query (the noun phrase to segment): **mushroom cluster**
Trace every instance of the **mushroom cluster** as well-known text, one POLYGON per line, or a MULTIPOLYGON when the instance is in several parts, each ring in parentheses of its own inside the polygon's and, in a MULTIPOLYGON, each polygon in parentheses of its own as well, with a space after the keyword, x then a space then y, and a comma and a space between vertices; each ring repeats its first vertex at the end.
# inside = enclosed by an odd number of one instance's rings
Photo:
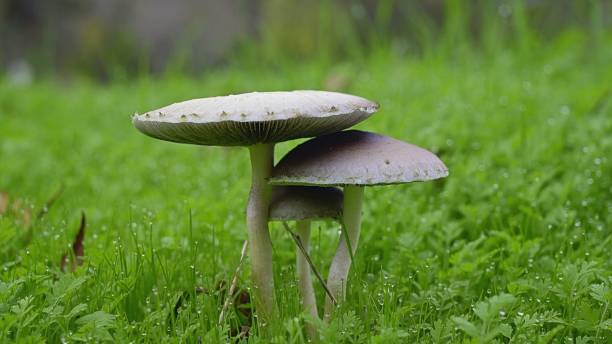
MULTIPOLYGON (((326 301, 324 317, 328 320, 333 312, 333 299, 344 300, 347 279, 352 259, 358 244, 363 193, 364 186, 370 186, 431 180, 448 176, 448 169, 434 154, 422 148, 374 133, 353 130, 342 131, 366 119, 378 109, 378 104, 363 98, 342 93, 319 91, 293 91, 289 92, 259 92, 189 100, 133 116, 133 125, 145 134, 162 140, 199 145, 244 146, 250 150, 252 181, 246 213, 252 279, 256 309, 261 318, 270 319, 276 312, 272 266, 272 245, 268 229, 268 221, 295 221, 298 235, 303 249, 308 249, 311 221, 319 219, 336 219, 343 225, 343 232, 328 274, 327 287, 331 292, 326 301), (316 137, 297 146, 274 166, 274 143, 305 137, 316 137)), ((298 250, 297 257, 298 284, 305 311, 314 318, 318 317, 315 295, 306 256, 298 250)), ((314 336, 311 328, 309 335, 314 336)))

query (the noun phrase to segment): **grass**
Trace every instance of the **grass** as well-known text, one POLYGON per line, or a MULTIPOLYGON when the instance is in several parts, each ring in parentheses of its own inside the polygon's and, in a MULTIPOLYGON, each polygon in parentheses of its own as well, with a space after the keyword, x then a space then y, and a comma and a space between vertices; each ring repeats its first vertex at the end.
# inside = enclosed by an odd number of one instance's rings
MULTIPOLYGON (((413 342, 612 343, 612 155, 611 44, 592 45, 583 33, 571 31, 532 51, 501 49, 494 52, 444 51, 420 58, 375 51, 362 61, 333 64, 315 61, 283 65, 280 69, 233 66, 195 78, 172 76, 117 82, 105 86, 79 80, 65 86, 46 81, 23 87, 0 81, 0 189, 23 204, 0 216, 0 337, 3 341, 220 342, 235 334, 249 320, 232 311, 223 327, 216 324, 224 299, 218 283, 231 280, 246 235, 244 217, 249 177, 247 149, 187 146, 158 141, 141 135, 131 126, 130 114, 189 98, 256 90, 334 87, 381 102, 381 111, 359 126, 423 146, 439 154, 450 170, 450 177, 443 181, 366 189, 362 236, 348 290, 348 299, 330 325, 319 325, 324 342, 378 343, 413 342), (72 272, 60 272, 60 257, 70 250, 79 225, 81 210, 87 215, 84 245, 84 264, 72 272), (41 221, 32 221, 32 241, 26 245, 23 213, 36 213, 62 184, 65 190, 41 221)), ((294 270, 295 247, 282 225, 273 225, 274 259, 281 319, 269 324, 254 321, 250 342, 298 343, 305 341, 294 270)), ((337 223, 318 223, 312 241, 314 262, 325 273, 339 236, 337 223)), ((277 146, 277 159, 299 142, 291 141, 277 146)), ((249 269, 246 263, 238 285, 249 288, 249 269)), ((317 286, 320 306, 324 292, 317 286)))

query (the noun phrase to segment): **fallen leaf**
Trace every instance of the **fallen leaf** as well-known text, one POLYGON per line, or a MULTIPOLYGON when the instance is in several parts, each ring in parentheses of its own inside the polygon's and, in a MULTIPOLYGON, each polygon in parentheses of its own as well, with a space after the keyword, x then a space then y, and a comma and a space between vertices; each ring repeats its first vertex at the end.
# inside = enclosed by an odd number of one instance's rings
POLYGON ((6 192, 0 192, 0 215, 9 213, 9 211, 20 218, 22 223, 23 227, 29 226, 31 219, 31 213, 29 207, 25 206, 21 199, 17 199, 13 201, 11 206, 9 194, 6 192))
POLYGON ((74 272, 76 270, 77 266, 81 266, 83 264, 84 250, 83 241, 85 233, 86 223, 86 217, 83 211, 81 215, 81 220, 79 230, 76 235, 72 247, 72 255, 65 253, 62 257, 60 263, 60 267, 61 271, 65 271, 66 265, 70 261, 70 271, 74 272))
POLYGON ((4 192, 0 192, 0 215, 6 213, 8 207, 8 203, 9 199, 8 193, 4 192))
POLYGON ((11 210, 16 216, 20 218, 22 227, 24 228, 28 228, 31 222, 31 213, 30 208, 26 205, 25 205, 21 199, 17 199, 12 203, 11 210))
MULTIPOLYGON (((0 192, 0 215, 6 214, 9 210, 16 215, 21 218, 22 227, 27 228, 31 225, 32 215, 30 207, 26 206, 21 199, 15 199, 12 203, 12 205, 9 209, 10 201, 9 203, 10 198, 8 192, 0 192)), ((51 207, 55 202, 62 194, 64 190, 63 184, 47 201, 37 214, 36 219, 37 221, 41 219, 44 215, 46 215, 51 207)))

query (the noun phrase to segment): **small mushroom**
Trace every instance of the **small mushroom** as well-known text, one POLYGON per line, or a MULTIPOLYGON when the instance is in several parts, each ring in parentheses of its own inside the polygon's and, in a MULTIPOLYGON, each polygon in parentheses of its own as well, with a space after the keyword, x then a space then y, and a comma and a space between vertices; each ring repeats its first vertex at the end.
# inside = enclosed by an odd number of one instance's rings
MULTIPOLYGON (((341 238, 329 271, 327 286, 338 300, 343 300, 345 296, 345 287, 351 263, 351 258, 357 247, 360 232, 362 203, 364 186, 369 186, 426 181, 446 177, 449 170, 438 157, 423 148, 375 133, 354 130, 350 130, 317 137, 299 145, 282 158, 272 172, 270 183, 274 185, 299 185, 344 186, 343 224, 345 233, 341 238), (348 246, 345 237, 349 239, 348 246)), ((325 319, 329 321, 333 308, 331 300, 327 297, 325 309, 325 319)))
MULTIPOLYGON (((304 250, 308 253, 312 220, 340 220, 342 216, 343 194, 340 189, 332 187, 300 186, 278 186, 273 188, 270 206, 270 221, 295 221, 297 234, 302 244, 304 250)), ((303 253, 296 247, 296 260, 298 279, 298 287, 305 312, 315 319, 319 319, 309 264, 303 253)), ((316 327, 307 323, 306 328, 309 338, 313 339, 317 337, 316 327)))
POLYGON ((343 192, 340 189, 332 187, 302 186, 279 186, 273 188, 269 213, 269 217, 271 221, 301 221, 324 220, 330 219, 335 220, 340 220, 342 213, 343 192))
POLYGON ((273 273, 272 266, 272 247, 268 229, 268 211, 271 193, 271 187, 266 181, 273 167, 273 152, 275 143, 298 138, 315 136, 338 131, 351 126, 367 118, 377 110, 378 104, 360 97, 340 93, 319 91, 292 91, 290 92, 257 92, 226 96, 195 99, 177 103, 133 117, 133 125, 144 134, 163 140, 175 142, 202 145, 231 146, 247 146, 250 152, 252 172, 252 184, 247 209, 247 223, 250 246, 252 275, 256 305, 262 319, 269 319, 275 310, 273 273), (302 116, 294 118, 295 109, 299 110, 302 116), (339 111, 332 112, 328 110, 333 106, 339 111), (159 116, 147 116, 147 114, 159 114, 159 116), (273 112, 275 116, 269 116, 268 112, 273 112))

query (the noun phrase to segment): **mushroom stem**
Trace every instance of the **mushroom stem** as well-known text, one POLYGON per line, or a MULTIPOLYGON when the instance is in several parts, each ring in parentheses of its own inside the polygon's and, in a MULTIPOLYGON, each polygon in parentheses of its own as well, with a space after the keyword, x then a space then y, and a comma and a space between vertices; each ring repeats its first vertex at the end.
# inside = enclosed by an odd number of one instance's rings
MULTIPOLYGON (((346 292, 346 284, 353 256, 357 247, 360 233, 363 192, 364 190, 363 186, 353 185, 347 185, 344 189, 343 231, 347 232, 341 236, 335 255, 329 270, 327 285, 336 299, 340 302, 344 301, 346 292), (349 239, 348 246, 346 240, 347 236, 349 239)), ((324 317, 325 321, 329 322, 334 309, 334 304, 330 298, 326 297, 324 317)))
MULTIPOLYGON (((296 260, 298 276, 298 287, 302 300, 304 312, 310 315, 313 319, 319 319, 316 302, 316 298, 311 277, 310 267, 306 258, 299 248, 296 248, 296 260)), ((304 249, 307 253, 309 251, 310 229, 311 221, 307 220, 302 220, 300 221, 296 221, 297 233, 304 249)), ((313 323, 307 321, 306 326, 306 330, 308 337, 314 340, 317 336, 317 330, 313 323)))
POLYGON ((268 227, 268 216, 271 193, 271 187, 267 182, 273 166, 274 144, 257 144, 249 147, 252 170, 252 182, 247 209, 247 218, 248 236, 250 244, 251 264, 251 271, 254 290, 255 304, 262 321, 270 320, 275 313, 275 301, 272 256, 272 245, 268 227))

